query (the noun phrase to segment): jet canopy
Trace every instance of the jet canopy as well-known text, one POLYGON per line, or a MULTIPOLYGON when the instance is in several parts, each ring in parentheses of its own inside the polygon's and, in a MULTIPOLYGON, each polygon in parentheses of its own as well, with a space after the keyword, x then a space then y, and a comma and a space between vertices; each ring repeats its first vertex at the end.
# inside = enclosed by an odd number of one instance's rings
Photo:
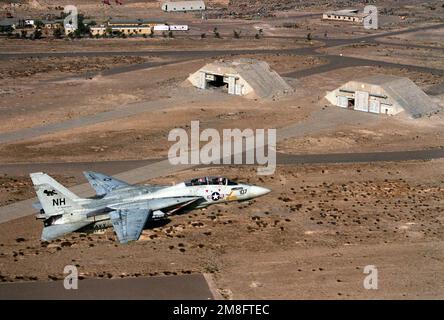
POLYGON ((185 185, 188 186, 210 185, 238 185, 237 183, 226 178, 222 177, 204 177, 200 178, 195 178, 185 182, 185 185))

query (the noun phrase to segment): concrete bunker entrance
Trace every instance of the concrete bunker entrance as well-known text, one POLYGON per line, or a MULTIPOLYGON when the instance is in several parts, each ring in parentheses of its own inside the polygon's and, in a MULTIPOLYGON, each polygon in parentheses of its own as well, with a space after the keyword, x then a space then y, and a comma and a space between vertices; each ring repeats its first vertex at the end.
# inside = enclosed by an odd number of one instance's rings
POLYGON ((278 97, 294 91, 292 87, 290 86, 274 71, 270 67, 266 62, 260 61, 253 59, 242 58, 232 61, 218 60, 212 63, 207 64, 188 77, 188 81, 194 86, 200 89, 210 89, 226 93, 233 95, 242 96, 249 99, 278 97))
POLYGON ((354 97, 350 97, 346 100, 348 100, 347 103, 347 108, 350 109, 354 109, 355 107, 355 99, 354 97))
POLYGON ((209 87, 219 88, 228 89, 228 83, 224 82, 224 76, 222 75, 212 74, 212 79, 206 82, 209 87))

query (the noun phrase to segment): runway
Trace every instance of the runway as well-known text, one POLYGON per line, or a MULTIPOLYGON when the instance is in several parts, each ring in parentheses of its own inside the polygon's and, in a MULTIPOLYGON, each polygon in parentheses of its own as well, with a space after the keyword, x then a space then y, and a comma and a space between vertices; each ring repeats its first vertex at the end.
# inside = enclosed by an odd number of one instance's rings
POLYGON ((35 282, 27 282, 5 283, 0 284, 0 300, 108 300, 123 300, 127 299, 136 300, 210 300, 217 298, 212 292, 206 278, 203 274, 192 274, 190 275, 164 276, 129 278, 117 279, 86 279, 78 281, 78 289, 72 289, 68 290, 64 288, 63 281, 35 282))

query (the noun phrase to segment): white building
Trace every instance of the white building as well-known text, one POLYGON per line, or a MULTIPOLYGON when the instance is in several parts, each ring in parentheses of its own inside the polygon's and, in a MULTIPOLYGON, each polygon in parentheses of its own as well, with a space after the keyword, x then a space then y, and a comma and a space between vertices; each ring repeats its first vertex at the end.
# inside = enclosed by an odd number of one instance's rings
POLYGON ((102 25, 100 26, 94 26, 90 28, 91 34, 94 36, 99 36, 106 35, 108 31, 111 34, 137 35, 141 36, 146 35, 150 35, 153 31, 153 27, 145 26, 136 26, 138 25, 132 26, 128 25, 124 26, 115 26, 117 25, 110 26, 106 25, 102 25))
POLYGON ((437 104, 414 83, 409 78, 385 75, 376 75, 351 81, 330 92, 326 95, 326 99, 334 105, 340 107, 348 109, 379 114, 394 115, 404 111, 410 118, 418 118, 435 112, 440 109, 437 104))
POLYGON ((172 1, 164 2, 161 7, 163 11, 170 12, 176 12, 197 11, 202 11, 206 9, 206 7, 204 1, 172 1))
POLYGON ((187 31, 189 30, 188 25, 162 25, 158 24, 160 25, 155 25, 153 29, 155 31, 187 31))
POLYGON ((72 24, 67 23, 64 27, 65 35, 67 35, 71 33, 73 33, 78 29, 72 24))
POLYGON ((363 13, 359 13, 359 9, 344 9, 346 10, 330 11, 323 13, 323 15, 322 19, 325 20, 345 21, 350 22, 362 23, 364 19, 364 18, 368 16, 368 14, 363 13))
POLYGON ((24 20, 25 26, 34 26, 35 24, 35 20, 31 19, 26 19, 24 20))

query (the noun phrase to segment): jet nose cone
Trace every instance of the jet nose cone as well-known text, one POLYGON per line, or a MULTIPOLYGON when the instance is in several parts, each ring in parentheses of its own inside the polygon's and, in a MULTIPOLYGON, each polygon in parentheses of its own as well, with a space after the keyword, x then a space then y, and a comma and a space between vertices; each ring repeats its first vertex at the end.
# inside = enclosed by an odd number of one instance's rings
POLYGON ((251 189, 252 196, 254 197, 258 197, 269 193, 271 190, 266 188, 257 186, 253 186, 251 189))

